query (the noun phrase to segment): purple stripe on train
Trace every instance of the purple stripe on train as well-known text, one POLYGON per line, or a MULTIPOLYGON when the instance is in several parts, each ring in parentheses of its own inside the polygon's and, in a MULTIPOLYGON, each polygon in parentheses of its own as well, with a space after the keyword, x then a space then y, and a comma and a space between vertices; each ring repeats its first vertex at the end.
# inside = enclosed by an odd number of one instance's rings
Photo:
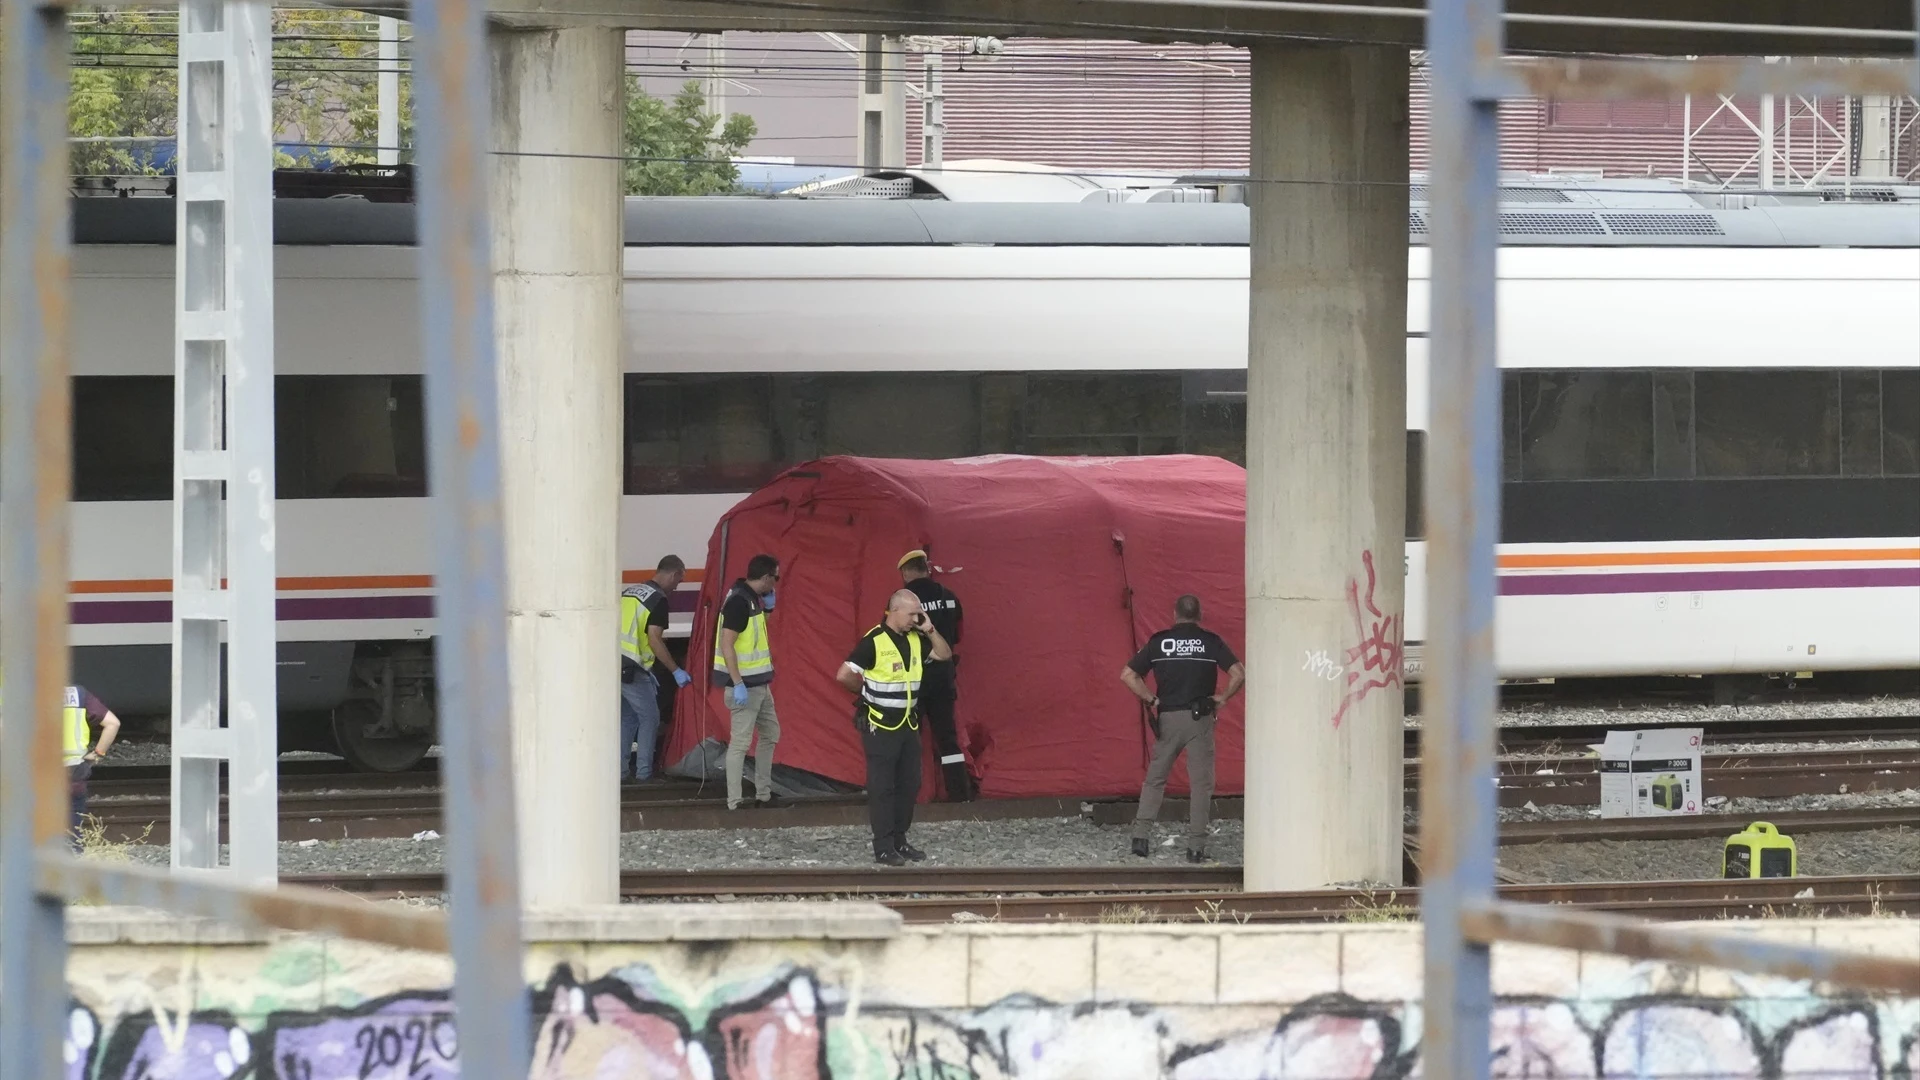
POLYGON ((1501 595, 1586 595, 1599 594, 1768 590, 1920 587, 1920 566, 1811 569, 1786 569, 1645 573, 1502 575, 1498 581, 1501 595))
MULTIPOLYGON (((1760 590, 1920 587, 1920 566, 1649 573, 1501 575, 1498 585, 1501 595, 1597 595, 1602 594, 1760 590)), ((280 598, 276 615, 280 621, 419 619, 433 618, 433 597, 426 595, 280 598)), ((79 625, 165 623, 172 617, 170 600, 79 601, 70 605, 70 622, 79 625)), ((671 597, 671 610, 679 614, 694 610, 699 594, 682 590, 671 597)))
MULTIPOLYGON (((277 601, 277 618, 281 621, 414 619, 424 619, 433 617, 433 597, 417 595, 282 598, 277 601)), ((165 623, 171 619, 171 600, 141 600, 137 601, 99 601, 77 602, 70 605, 70 623, 81 624, 165 623)))

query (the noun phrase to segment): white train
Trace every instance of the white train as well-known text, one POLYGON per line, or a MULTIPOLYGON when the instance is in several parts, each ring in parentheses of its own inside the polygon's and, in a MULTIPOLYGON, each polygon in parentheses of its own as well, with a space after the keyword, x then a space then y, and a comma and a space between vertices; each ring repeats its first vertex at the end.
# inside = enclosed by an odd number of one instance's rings
MULTIPOLYGON (((1912 203, 1724 207, 1648 184, 1639 193, 1566 186, 1513 188, 1499 270, 1507 435, 1497 661, 1506 678, 1920 668, 1920 218, 1912 203)), ((626 482, 619 553, 631 579, 668 551, 700 563, 719 512, 786 464, 829 453, 943 457, 987 453, 1243 453, 1247 317, 1247 210, 1232 204, 984 204, 925 200, 707 200, 630 200, 627 211, 626 482)), ((411 206, 288 198, 277 209, 280 630, 286 746, 339 744, 363 768, 399 768, 417 759, 431 738, 431 610, 411 206)), ((173 207, 167 198, 77 199, 73 640, 77 675, 123 713, 159 715, 167 710, 173 207)), ((1416 479, 1426 423, 1427 249, 1417 187, 1410 252, 1408 451, 1416 479)), ((1423 554, 1417 482, 1411 494, 1407 639, 1423 634, 1423 554)))

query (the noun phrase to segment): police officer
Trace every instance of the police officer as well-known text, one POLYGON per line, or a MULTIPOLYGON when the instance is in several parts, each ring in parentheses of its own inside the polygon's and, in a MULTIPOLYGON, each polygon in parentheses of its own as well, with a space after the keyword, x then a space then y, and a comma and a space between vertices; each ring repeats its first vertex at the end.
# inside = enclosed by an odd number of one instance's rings
POLYGON ((73 849, 77 852, 82 849, 81 827, 88 800, 88 781, 93 765, 103 759, 117 739, 121 721, 84 687, 68 686, 64 690, 62 716, 63 761, 67 769, 70 803, 70 825, 73 849), (90 739, 89 720, 98 723, 99 740, 88 749, 90 739))
POLYGON ((1240 691, 1246 670, 1218 635, 1199 627, 1200 603, 1196 596, 1184 595, 1175 602, 1175 625, 1154 635, 1120 672, 1121 680, 1133 694, 1157 712, 1154 748, 1132 831, 1131 851, 1135 856, 1148 857, 1151 825, 1159 814, 1168 777, 1179 754, 1186 749, 1191 791, 1186 861, 1204 862, 1215 767, 1214 731, 1218 709, 1240 691), (1220 671, 1228 673, 1225 691, 1215 692, 1220 671), (1148 689, 1143 677, 1152 672, 1158 693, 1148 689))
POLYGON ((666 646, 664 633, 669 617, 669 599, 684 579, 686 566, 680 557, 670 554, 659 560, 652 580, 624 589, 620 604, 622 663, 621 744, 620 771, 622 780, 651 780, 656 742, 661 721, 657 668, 668 671, 678 687, 688 685, 692 678, 676 664, 666 646), (630 774, 626 764, 637 741, 638 749, 637 764, 630 774))
MULTIPOLYGON (((945 661, 927 660, 921 700, 923 712, 929 721, 948 801, 963 802, 972 798, 971 781, 958 740, 955 718, 957 659, 945 661)), ((903 555, 897 565, 906 589, 915 594, 933 626, 952 648, 960 644, 963 613, 957 596, 948 588, 933 579, 926 550, 916 549, 903 555)))
POLYGON ((728 809, 736 809, 742 804, 742 784, 745 756, 757 733, 758 741, 755 782, 756 800, 762 807, 773 803, 772 768, 780 732, 770 685, 774 673, 766 615, 774 606, 780 565, 772 555, 761 553, 750 558, 744 577, 733 582, 720 607, 720 625, 716 635, 712 677, 713 685, 724 688, 731 719, 730 738, 725 759, 728 809))
POLYGON ((949 662, 952 648, 922 609, 920 599, 904 588, 892 594, 884 620, 863 636, 835 677, 842 687, 857 694, 855 721, 861 732, 867 765, 867 792, 875 860, 895 868, 926 857, 906 839, 920 785, 921 759, 917 708, 928 661, 949 662))

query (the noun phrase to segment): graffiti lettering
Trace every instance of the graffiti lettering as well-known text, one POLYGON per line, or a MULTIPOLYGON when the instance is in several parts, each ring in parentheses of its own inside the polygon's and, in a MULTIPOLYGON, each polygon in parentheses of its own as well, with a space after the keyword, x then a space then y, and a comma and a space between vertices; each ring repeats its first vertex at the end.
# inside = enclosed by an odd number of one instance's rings
POLYGON ((1337 729, 1352 708, 1377 689, 1398 688, 1404 686, 1402 660, 1403 650, 1401 618, 1399 614, 1385 614, 1378 608, 1375 596, 1376 576, 1372 551, 1361 552, 1365 577, 1364 598, 1359 581, 1350 577, 1346 584, 1346 595, 1356 643, 1346 649, 1344 656, 1345 685, 1340 702, 1332 718, 1332 725, 1337 729))
MULTIPOLYGON (((1421 1054, 1403 1001, 1370 1002, 1339 994, 1315 997, 1276 1014, 1243 1009, 1226 1024, 1180 1010, 1123 1002, 1052 1002, 1019 993, 974 1010, 926 1008, 872 1002, 872 990, 838 986, 808 970, 784 964, 742 982, 723 983, 693 1001, 671 997, 652 968, 637 964, 583 983, 563 964, 533 996, 538 1028, 531 1080, 854 1080, 1290 1080, 1418 1080, 1421 1054)), ((1920 1080, 1920 1016, 1911 1001, 1823 1000, 1810 994, 1799 998, 1731 1000, 1660 995, 1618 999, 1504 998, 1496 1004, 1491 1023, 1493 1076, 1518 1078, 1681 1080, 1920 1080)), ((70 1008, 63 1080, 455 1080, 461 1070, 448 992, 437 988, 379 999, 357 1009, 272 1013, 255 1033, 224 1011, 196 1011, 162 1027, 149 1008, 105 1018, 77 1003, 70 1008)))
POLYGON ((1337 681, 1343 672, 1343 668, 1324 650, 1313 650, 1306 652, 1302 669, 1329 681, 1337 681))

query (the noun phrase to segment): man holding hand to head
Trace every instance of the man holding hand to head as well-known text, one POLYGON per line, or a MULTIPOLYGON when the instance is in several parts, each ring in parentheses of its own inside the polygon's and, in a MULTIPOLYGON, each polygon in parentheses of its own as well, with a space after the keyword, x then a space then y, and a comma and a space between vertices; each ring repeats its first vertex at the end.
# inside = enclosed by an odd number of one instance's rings
POLYGON ((868 805, 876 862, 897 867, 926 856, 906 840, 921 782, 921 747, 917 714, 927 663, 949 661, 952 649, 922 609, 919 597, 905 588, 892 594, 884 620, 864 635, 835 676, 842 687, 858 695, 855 720, 862 737, 867 766, 868 805))

